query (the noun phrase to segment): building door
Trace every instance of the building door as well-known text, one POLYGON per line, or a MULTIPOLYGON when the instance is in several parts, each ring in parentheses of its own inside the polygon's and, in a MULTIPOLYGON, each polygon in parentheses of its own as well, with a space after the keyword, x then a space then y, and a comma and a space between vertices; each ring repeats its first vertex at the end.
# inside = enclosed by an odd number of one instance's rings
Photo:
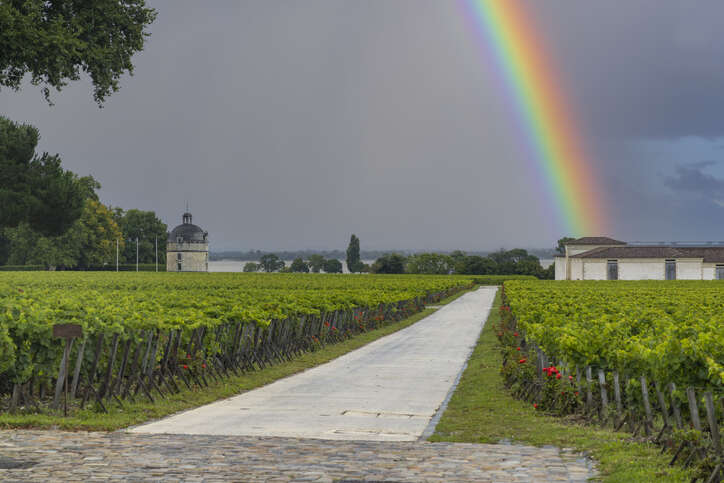
POLYGON ((724 280, 724 265, 717 265, 715 269, 715 279, 720 280, 724 280))
POLYGON ((618 264, 617 260, 609 260, 607 266, 607 279, 610 280, 618 280, 618 264))
POLYGON ((676 261, 674 260, 666 260, 665 263, 665 279, 668 280, 676 280, 676 261))

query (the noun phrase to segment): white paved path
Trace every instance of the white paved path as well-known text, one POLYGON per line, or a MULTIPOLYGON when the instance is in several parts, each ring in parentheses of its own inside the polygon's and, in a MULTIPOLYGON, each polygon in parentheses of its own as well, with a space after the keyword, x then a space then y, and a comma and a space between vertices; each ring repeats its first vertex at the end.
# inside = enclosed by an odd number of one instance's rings
POLYGON ((485 287, 465 295, 411 326, 376 341, 327 363, 240 395, 131 429, 132 432, 145 433, 272 436, 352 440, 413 441, 419 438, 450 390, 476 342, 494 299, 496 287, 485 287))

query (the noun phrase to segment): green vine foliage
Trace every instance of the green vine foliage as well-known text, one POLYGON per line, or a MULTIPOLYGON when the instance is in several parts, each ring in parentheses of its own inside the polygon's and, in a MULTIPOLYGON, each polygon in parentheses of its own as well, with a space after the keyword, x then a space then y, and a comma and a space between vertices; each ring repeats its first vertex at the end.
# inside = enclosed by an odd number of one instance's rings
POLYGON ((549 355, 580 367, 590 366, 618 371, 622 374, 648 375, 652 380, 674 382, 679 386, 709 387, 715 390, 724 390, 724 286, 718 281, 567 282, 563 281, 509 281, 505 287, 506 297, 521 329, 549 355))
MULTIPOLYGON (((0 380, 23 383, 32 377, 57 374, 63 351, 63 344, 52 336, 53 324, 72 323, 81 325, 86 344, 94 344, 102 333, 104 352, 99 366, 104 367, 115 334, 120 348, 131 338, 137 343, 159 332, 167 334, 171 328, 181 333, 181 348, 189 347, 194 329, 203 328, 205 351, 218 352, 233 345, 234 332, 229 329, 231 323, 246 323, 264 329, 270 328, 273 320, 299 325, 301 318, 363 308, 386 307, 387 315, 394 317, 400 302, 473 285, 469 276, 364 276, 305 274, 207 274, 80 272, 0 272, 0 380)), ((84 366, 91 366, 94 350, 85 350, 84 366)), ((384 317, 381 312, 369 313, 371 320, 384 317)), ((412 312, 413 306, 399 306, 403 313, 412 312)), ((201 358, 185 364, 200 364, 201 358)))

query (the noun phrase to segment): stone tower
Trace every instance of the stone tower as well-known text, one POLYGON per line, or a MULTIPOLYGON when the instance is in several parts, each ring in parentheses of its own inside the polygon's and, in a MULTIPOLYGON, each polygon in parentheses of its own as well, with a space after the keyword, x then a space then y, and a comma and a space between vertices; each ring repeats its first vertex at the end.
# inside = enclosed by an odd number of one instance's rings
POLYGON ((167 245, 167 272, 208 272, 208 233, 198 226, 192 223, 192 217, 191 213, 185 212, 182 218, 182 224, 174 228, 169 234, 167 245))

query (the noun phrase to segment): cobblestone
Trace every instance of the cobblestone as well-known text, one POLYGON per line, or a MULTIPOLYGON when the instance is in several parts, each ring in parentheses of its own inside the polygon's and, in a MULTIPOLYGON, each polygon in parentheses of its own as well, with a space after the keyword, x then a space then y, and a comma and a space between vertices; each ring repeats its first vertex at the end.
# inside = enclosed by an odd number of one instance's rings
POLYGON ((223 481, 304 481, 327 482, 339 481, 460 482, 514 482, 549 481, 580 482, 595 475, 590 461, 575 454, 549 447, 545 448, 506 444, 502 445, 455 443, 348 441, 272 437, 181 435, 14 430, 0 431, 0 462, 33 463, 30 468, 0 469, 0 481, 106 481, 110 480, 210 482, 223 481))

